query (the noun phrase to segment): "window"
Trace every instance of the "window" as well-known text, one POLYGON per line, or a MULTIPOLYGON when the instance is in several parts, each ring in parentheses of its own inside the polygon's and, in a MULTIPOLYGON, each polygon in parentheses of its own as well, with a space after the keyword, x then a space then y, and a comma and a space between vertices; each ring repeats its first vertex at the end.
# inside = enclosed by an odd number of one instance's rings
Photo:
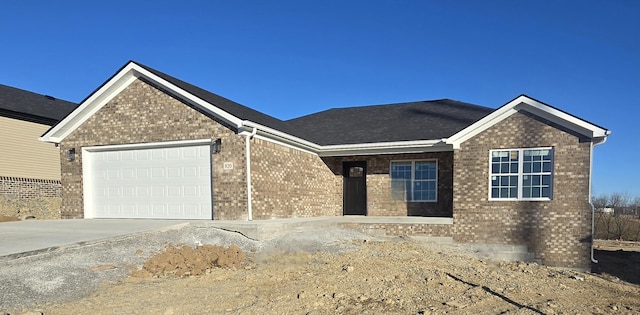
POLYGON ((396 162, 391 162, 391 172, 390 170, 392 194, 393 199, 400 200, 422 202, 435 202, 437 199, 437 161, 398 161, 396 162))
POLYGON ((491 165, 490 184, 490 199, 533 200, 547 200, 552 199, 552 181, 553 159, 553 148, 535 148, 531 149, 490 150, 491 165))

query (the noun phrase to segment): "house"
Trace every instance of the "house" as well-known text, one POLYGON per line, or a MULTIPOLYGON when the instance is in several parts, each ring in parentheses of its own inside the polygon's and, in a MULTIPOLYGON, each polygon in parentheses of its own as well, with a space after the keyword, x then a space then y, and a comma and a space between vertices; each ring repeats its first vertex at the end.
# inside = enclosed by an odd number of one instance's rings
POLYGON ((590 202, 592 147, 605 142, 611 131, 522 94, 496 109, 450 100, 442 100, 334 109, 286 121, 256 111, 134 61, 128 63, 87 98, 68 116, 42 136, 41 140, 59 144, 62 151, 63 218, 176 218, 230 220, 262 220, 279 218, 356 215, 393 217, 424 216, 424 223, 399 226, 391 223, 375 225, 390 234, 412 234, 451 238, 460 243, 525 246, 535 259, 547 265, 583 269, 590 267, 592 208, 590 202))
POLYGON ((0 84, 0 145, 3 149, 0 153, 0 215, 21 217, 51 218, 60 217, 61 182, 59 150, 54 145, 38 141, 39 137, 51 127, 75 108, 77 104, 57 99, 53 97, 39 94, 0 84))

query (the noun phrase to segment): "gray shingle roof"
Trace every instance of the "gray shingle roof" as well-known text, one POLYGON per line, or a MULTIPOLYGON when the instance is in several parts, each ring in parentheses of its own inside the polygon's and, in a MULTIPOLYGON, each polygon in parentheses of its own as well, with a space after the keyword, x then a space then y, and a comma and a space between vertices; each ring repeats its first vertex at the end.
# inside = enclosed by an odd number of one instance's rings
POLYGON ((321 145, 332 145, 419 140, 434 140, 449 137, 490 113, 495 109, 447 99, 393 104, 332 109, 294 119, 283 121, 227 99, 142 64, 133 62, 167 81, 227 112, 241 119, 250 121, 284 132, 321 145))
POLYGON ((141 67, 201 99, 202 99, 242 120, 247 120, 287 133, 291 133, 291 131, 286 123, 281 120, 245 106, 213 93, 188 83, 176 78, 154 69, 134 61, 132 61, 141 67))
POLYGON ((78 104, 54 98, 54 97, 39 94, 16 88, 0 84, 0 116, 8 117, 48 125, 53 125, 63 118, 79 105, 78 104))
POLYGON ((447 99, 438 100, 344 108, 336 108, 286 121, 289 125, 297 131, 299 136, 321 145, 332 145, 419 140, 435 140, 449 137, 490 113, 495 109, 447 99))

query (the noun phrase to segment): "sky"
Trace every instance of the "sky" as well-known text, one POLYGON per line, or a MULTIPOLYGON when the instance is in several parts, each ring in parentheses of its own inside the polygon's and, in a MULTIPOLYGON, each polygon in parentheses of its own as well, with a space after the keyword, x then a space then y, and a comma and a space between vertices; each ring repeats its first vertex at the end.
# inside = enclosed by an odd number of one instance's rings
POLYGON ((129 60, 136 61, 262 112, 284 120, 332 108, 440 99, 447 98, 497 108, 522 93, 613 131, 608 141, 594 149, 593 195, 617 192, 640 196, 640 168, 635 156, 640 153, 640 104, 637 95, 640 90, 640 0, 541 1, 537 0, 399 1, 351 0, 295 1, 120 1, 43 1, 5 1, 0 8, 0 83, 74 102, 81 102, 129 60))

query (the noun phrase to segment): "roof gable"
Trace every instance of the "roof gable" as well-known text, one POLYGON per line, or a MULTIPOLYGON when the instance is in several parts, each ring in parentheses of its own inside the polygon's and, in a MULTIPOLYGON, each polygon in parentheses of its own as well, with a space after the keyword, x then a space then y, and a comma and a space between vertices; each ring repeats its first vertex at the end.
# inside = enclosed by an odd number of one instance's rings
POLYGON ((83 101, 80 106, 45 134, 41 139, 43 141, 60 142, 118 94, 137 79, 142 79, 161 88, 176 97, 198 108, 203 114, 220 119, 229 126, 239 129, 244 126, 244 121, 251 121, 261 126, 265 126, 285 133, 289 132, 287 125, 280 120, 224 98, 151 68, 132 61, 130 61, 108 80, 83 101))
POLYGON ((0 84, 0 116, 33 122, 48 125, 53 125, 72 111, 78 104, 58 99, 51 96, 39 94, 16 88, 0 84))
POLYGON ((494 111, 490 114, 453 135, 446 140, 446 143, 452 145, 454 149, 459 148, 460 144, 480 133, 517 112, 523 110, 557 124, 593 140, 596 144, 604 142, 611 131, 570 114, 569 114, 554 107, 522 94, 494 111))

